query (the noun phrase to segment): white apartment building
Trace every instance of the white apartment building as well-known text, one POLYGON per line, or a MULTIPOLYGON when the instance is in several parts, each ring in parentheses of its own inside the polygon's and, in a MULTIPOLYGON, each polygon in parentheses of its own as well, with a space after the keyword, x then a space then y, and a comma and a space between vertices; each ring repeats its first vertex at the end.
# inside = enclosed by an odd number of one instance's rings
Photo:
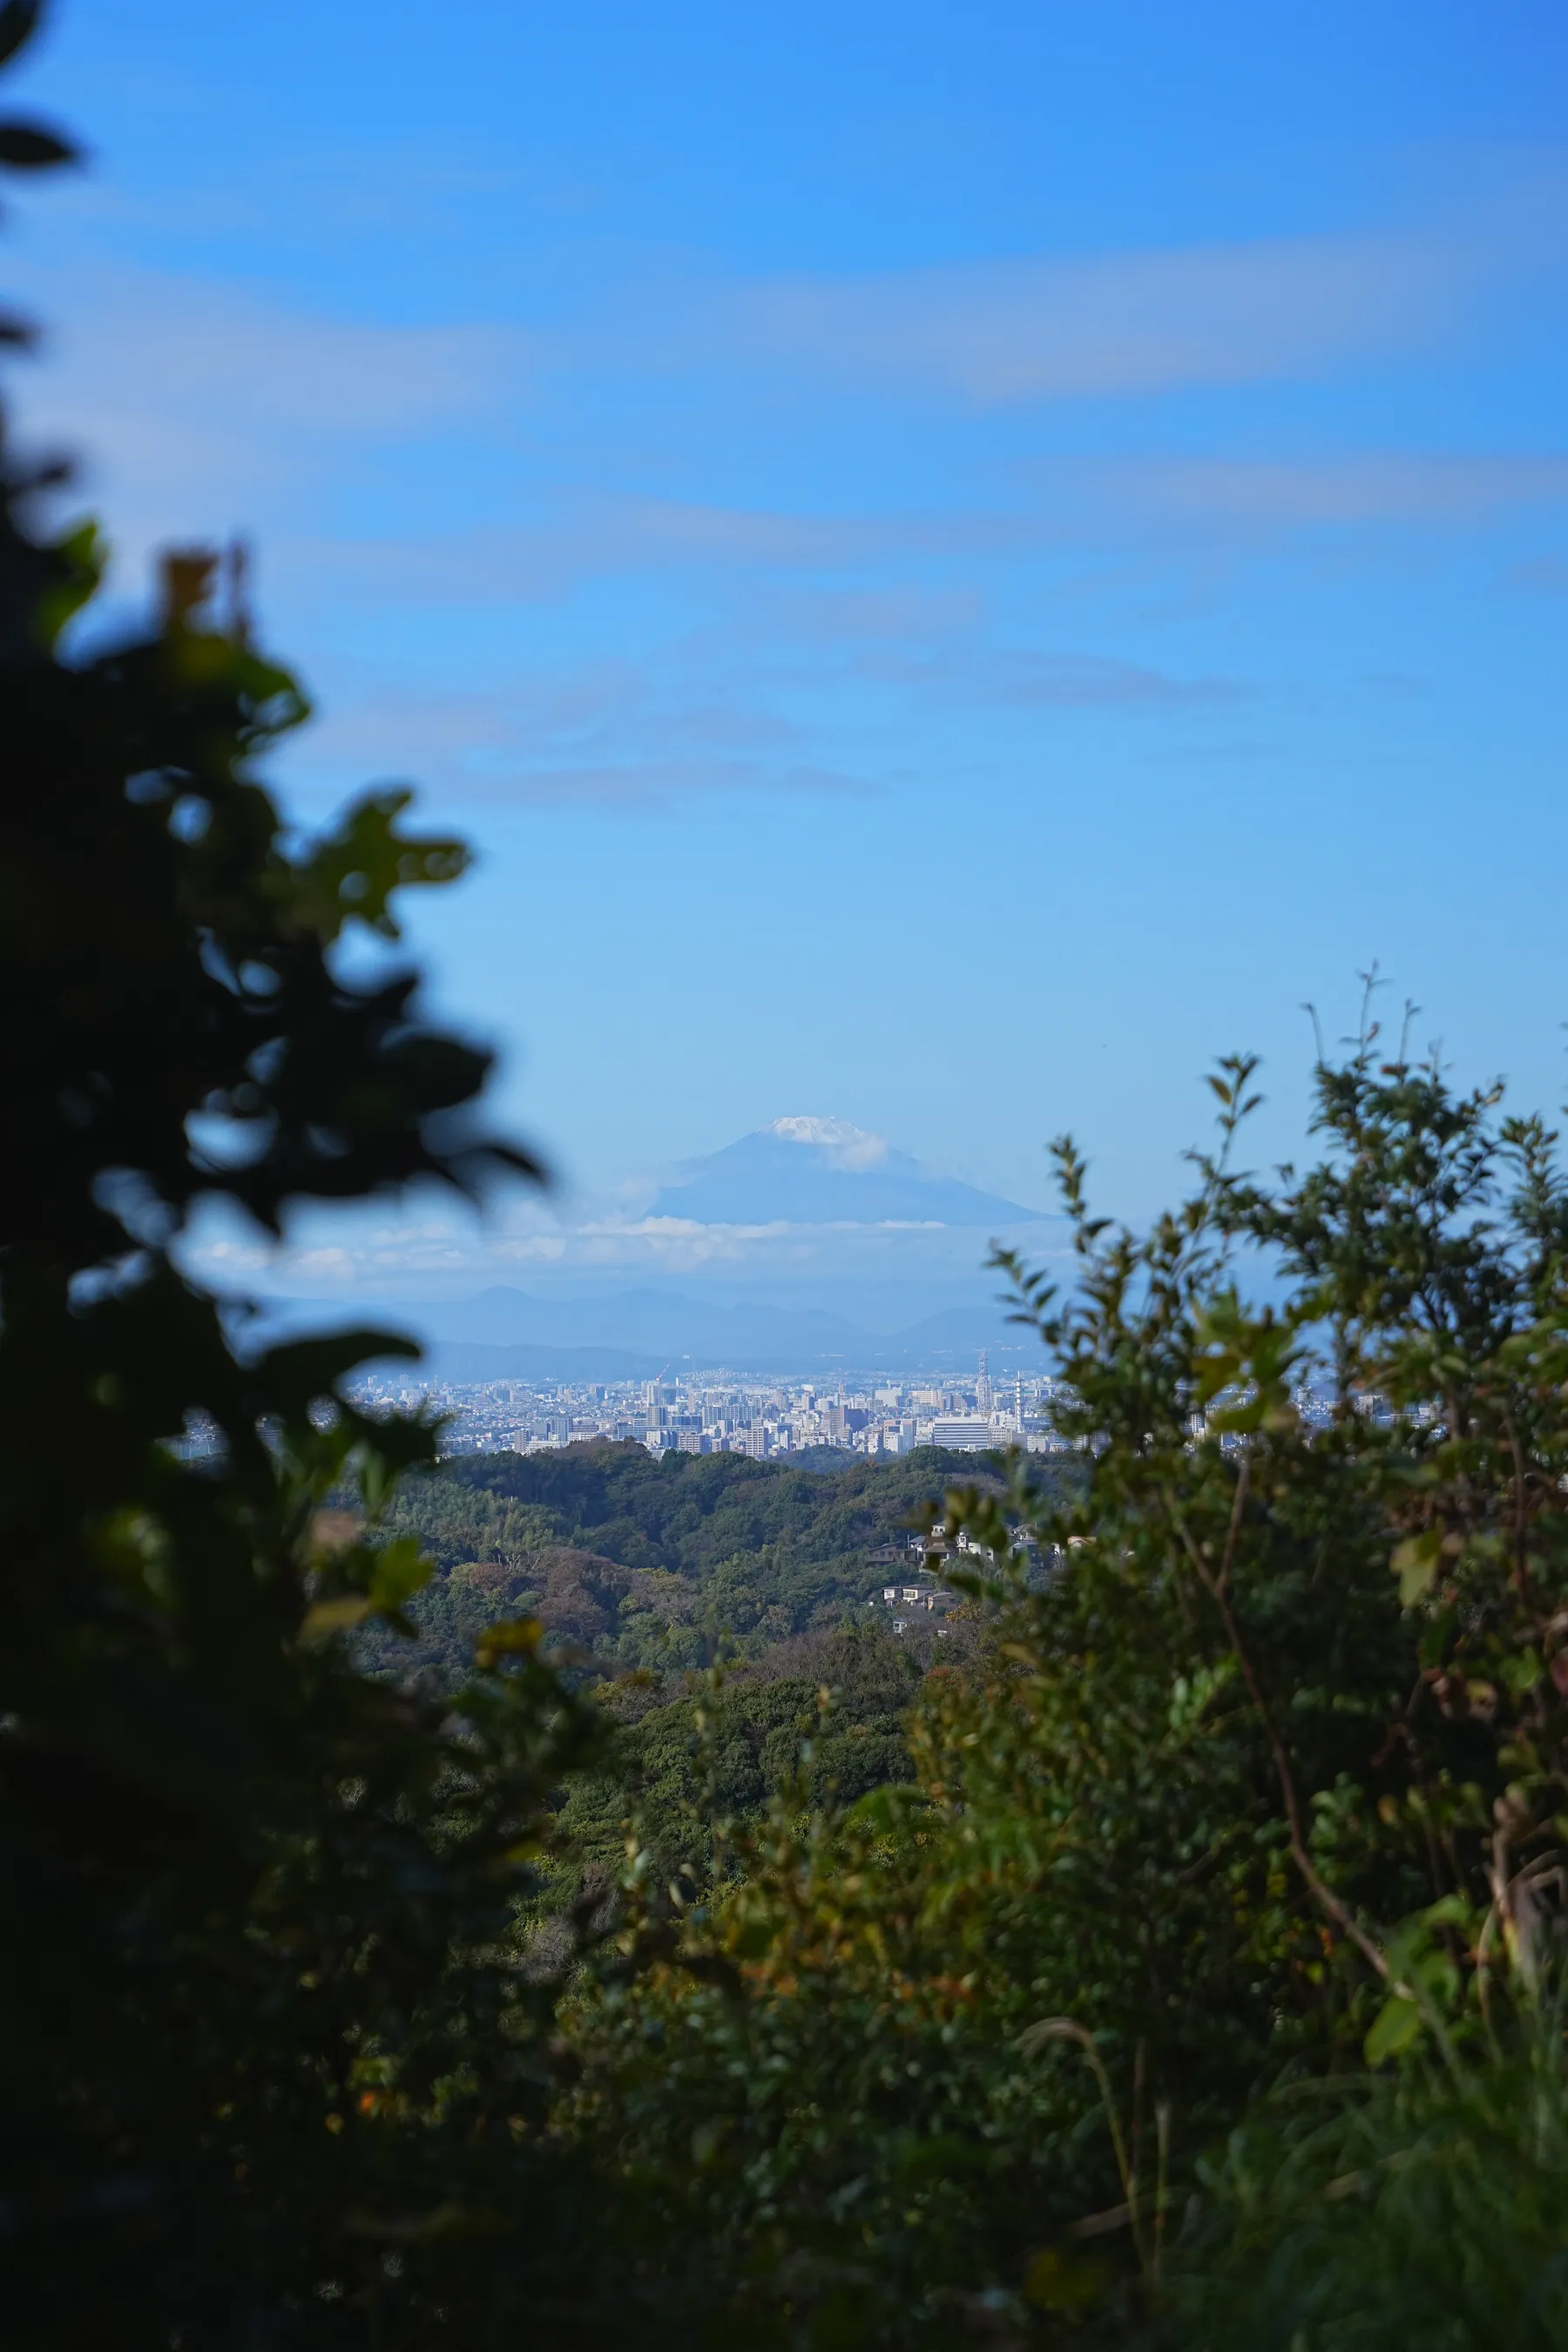
POLYGON ((955 1450, 984 1450, 1007 1443, 1007 1433, 994 1427, 989 1416, 972 1413, 938 1416, 931 1421, 930 1442, 932 1445, 955 1450))

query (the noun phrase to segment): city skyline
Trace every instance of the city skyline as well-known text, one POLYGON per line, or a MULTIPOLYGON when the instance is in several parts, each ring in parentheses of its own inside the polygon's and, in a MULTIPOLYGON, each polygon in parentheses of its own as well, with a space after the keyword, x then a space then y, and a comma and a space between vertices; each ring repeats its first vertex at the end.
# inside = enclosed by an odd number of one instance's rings
POLYGON ((993 1383, 984 1350, 971 1377, 962 1381, 931 1370, 900 1381, 845 1378, 812 1381, 739 1376, 717 1367, 621 1381, 440 1381, 402 1367, 369 1370, 356 1381, 357 1393, 375 1409, 416 1404, 447 1415, 442 1452, 448 1454, 546 1452, 574 1444, 634 1443, 654 1454, 733 1452, 756 1460, 788 1460, 816 1452, 890 1460, 931 1446, 948 1451, 1058 1453, 1072 1448, 1054 1429, 1048 1408, 1062 1384, 1037 1370, 993 1383))

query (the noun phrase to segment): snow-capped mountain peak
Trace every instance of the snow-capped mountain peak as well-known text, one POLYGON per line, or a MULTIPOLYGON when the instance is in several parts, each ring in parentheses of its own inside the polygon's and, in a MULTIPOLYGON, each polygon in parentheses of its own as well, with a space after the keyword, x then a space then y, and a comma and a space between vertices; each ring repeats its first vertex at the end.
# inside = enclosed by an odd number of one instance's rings
POLYGON ((888 1140, 838 1118, 805 1115, 785 1116, 768 1123, 759 1132, 788 1143, 822 1148, 831 1166, 853 1171, 875 1167, 888 1158, 888 1140))
POLYGON ((1039 1213, 934 1171, 885 1139, 842 1118, 793 1114, 779 1118, 681 1171, 660 1190, 651 1215, 722 1225, 904 1225, 988 1227, 994 1232, 1037 1219, 1039 1213))

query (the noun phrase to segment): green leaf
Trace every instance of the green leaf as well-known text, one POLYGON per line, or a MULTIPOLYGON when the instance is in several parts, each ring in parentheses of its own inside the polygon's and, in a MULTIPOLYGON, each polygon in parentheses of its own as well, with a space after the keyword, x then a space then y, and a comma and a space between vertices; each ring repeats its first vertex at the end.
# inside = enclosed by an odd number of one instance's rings
POLYGON ((923 1788, 896 1781, 872 1789, 849 1807, 845 1816, 846 1825, 876 1835, 893 1835, 905 1829, 914 1815, 931 1810, 931 1801, 923 1788))
POLYGON ((1368 2066, 1376 2067, 1404 2053, 1416 2039, 1422 2029, 1422 2014, 1415 2002, 1397 1993, 1385 2002, 1364 2039, 1363 2054, 1368 2066))
POLYGON ((314 1604, 306 1613, 300 1628, 301 1640, 312 1643, 322 1643, 337 1633, 351 1630, 363 1622, 372 1612, 374 1604, 366 1595, 348 1595, 314 1604))
POLYGON ((356 919, 385 939, 400 936, 390 902, 401 887, 442 885, 459 877, 469 861, 466 845, 455 837, 410 835, 398 830, 398 820, 414 797, 407 788, 398 787, 368 793, 351 806, 335 830, 321 839, 289 877, 289 917, 330 944, 348 921, 356 919))
POLYGON ((1102 2259, 1048 2248, 1034 2255, 1026 2273, 1023 2290, 1026 2301, 1037 2309, 1060 2316, 1070 2324, 1081 2321, 1103 2294, 1110 2277, 1109 2266, 1102 2259))
POLYGON ((397 1538, 378 1554, 369 1592, 372 1605, 378 1610, 397 1609, 427 1583, 435 1570, 435 1562, 423 1552, 418 1537, 408 1535, 397 1538))
POLYGON ((486 1629, 475 1646, 475 1661, 482 1670, 492 1668, 503 1655, 532 1655, 537 1650, 545 1629, 539 1620, 530 1617, 499 1622, 486 1629))
POLYGON ((88 518, 58 542, 56 551, 65 562, 64 576, 57 579, 42 594, 35 615, 37 633, 44 646, 52 648, 69 620, 89 603, 97 591, 109 561, 109 550, 96 521, 88 518))
POLYGON ((1391 1566, 1399 1581, 1401 1604, 1406 1608, 1415 1607, 1426 1597, 1435 1580, 1442 1549, 1442 1535, 1439 1529, 1431 1529, 1420 1535, 1407 1538, 1397 1547, 1392 1557, 1391 1566))
POLYGON ((1501 1678, 1512 1696, 1519 1699, 1530 1692, 1543 1676, 1544 1667, 1537 1650, 1532 1647, 1514 1652, 1504 1660, 1501 1668, 1501 1678))

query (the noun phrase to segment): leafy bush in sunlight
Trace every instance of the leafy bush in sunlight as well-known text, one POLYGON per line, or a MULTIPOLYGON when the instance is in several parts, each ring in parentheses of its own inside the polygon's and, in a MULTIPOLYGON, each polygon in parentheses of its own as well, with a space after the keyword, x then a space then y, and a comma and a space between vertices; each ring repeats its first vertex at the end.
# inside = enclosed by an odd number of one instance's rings
MULTIPOLYGON (((1539 1121, 1501 1118, 1495 1092, 1456 1095, 1436 1067, 1379 1059, 1374 1023, 1342 1063, 1318 1069, 1321 1162, 1264 1186, 1232 1164, 1252 1066, 1237 1061, 1216 1079, 1226 1142, 1183 1209, 1135 1237, 1089 1213, 1077 1154, 1062 1148, 1064 1196, 1079 1234, 1079 1282, 1063 1302, 1009 1261, 1022 1313, 1041 1328, 1072 1400, 1060 1409, 1091 1468, 1078 1491, 952 1492, 944 1522, 996 1564, 974 1583, 996 1612, 983 1663, 929 1679, 907 1728, 919 1788, 864 1801, 845 1817, 783 1806, 698 1883, 644 1894, 655 1966, 626 1990, 585 1999, 575 2028, 584 2055, 584 2131, 605 2133, 668 2200, 672 2238, 700 2229, 727 2268, 736 2313, 825 2341, 940 2342, 961 2326, 1018 2336, 1178 2327, 1190 2306, 1173 2289, 1217 2213, 1239 2215, 1232 2263, 1289 2281, 1317 2140, 1281 2137, 1310 2089, 1366 2065, 1412 2070, 1358 2096, 1340 2088, 1345 2145, 1381 2133, 1386 2148, 1466 2145, 1479 2168, 1475 2212, 1510 2196, 1531 2140, 1480 2131, 1507 2099, 1561 1954, 1562 1843, 1568 1827, 1568 1201, 1552 1137, 1539 1121), (1060 1562, 1047 1590, 1030 1592, 1008 1567, 1021 1525, 1060 1562), (1238 1254, 1266 1252, 1284 1286, 1283 1304, 1244 1303, 1238 1254), (1262 2200, 1248 2204, 1246 2150, 1281 2149, 1262 2200)), ((1439 2170, 1392 2164, 1409 2192, 1348 2205, 1331 2242, 1390 2277, 1439 2206, 1439 2170)), ((1452 2301, 1448 2343, 1514 2340, 1452 2301)), ((1484 2269, 1484 2230, 1449 2237, 1484 2269)), ((1514 2247, 1528 2268, 1533 2223, 1521 2217, 1514 2247)))

